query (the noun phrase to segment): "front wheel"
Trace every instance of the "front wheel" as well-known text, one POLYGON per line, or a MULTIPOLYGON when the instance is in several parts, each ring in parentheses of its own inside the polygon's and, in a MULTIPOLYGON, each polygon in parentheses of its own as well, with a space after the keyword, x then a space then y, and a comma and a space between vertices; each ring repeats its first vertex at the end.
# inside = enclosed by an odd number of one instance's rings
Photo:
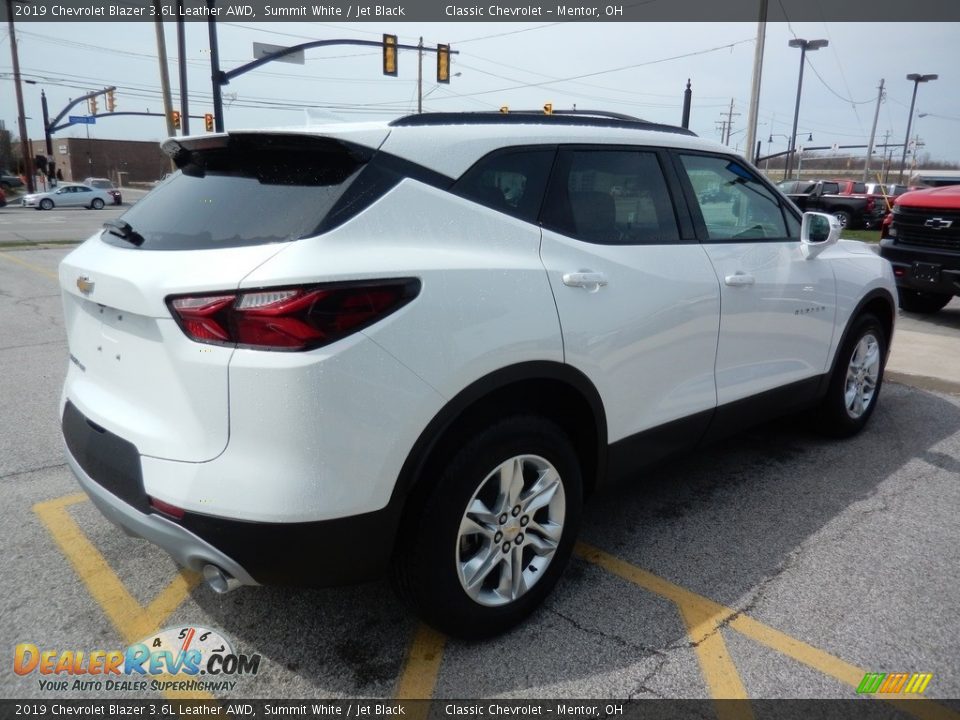
POLYGON ((855 320, 846 339, 841 347, 827 393, 816 415, 818 429, 833 437, 846 437, 858 433, 866 424, 875 408, 881 388, 887 351, 887 341, 886 334, 879 320, 873 314, 863 314, 855 320))
POLYGON ((104 206, 104 201, 96 197, 91 203, 91 207, 96 210, 101 210, 104 206))
POLYGON ((53 201, 48 198, 44 198, 46 199, 41 200, 39 204, 39 208, 43 210, 51 210, 54 206, 53 201))
POLYGON ((923 314, 929 314, 937 312, 948 304, 953 296, 948 294, 924 292, 901 288, 898 291, 899 302, 900 308, 908 312, 923 314))
POLYGON ((582 484, 579 462, 568 437, 554 423, 539 417, 513 416, 478 432, 440 471, 438 481, 415 524, 414 535, 400 553, 394 569, 397 588, 425 621, 452 636, 474 639, 499 634, 520 622, 548 596, 569 560, 578 527, 582 501, 582 484))

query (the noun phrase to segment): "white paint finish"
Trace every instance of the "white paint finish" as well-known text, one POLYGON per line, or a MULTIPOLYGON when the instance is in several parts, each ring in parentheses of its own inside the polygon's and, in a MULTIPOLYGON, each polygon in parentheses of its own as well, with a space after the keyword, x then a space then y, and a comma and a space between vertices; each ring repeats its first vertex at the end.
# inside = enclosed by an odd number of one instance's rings
POLYGON ((703 245, 720 281, 721 303, 720 337, 717 351, 716 374, 718 402, 724 404, 789 383, 822 374, 827 368, 836 314, 836 285, 831 264, 823 258, 805 259, 799 241, 773 242, 711 242, 703 245), (726 279, 732 276, 748 276, 753 278, 753 284, 729 284, 726 279))
POLYGON ((424 427, 444 403, 443 398, 361 332, 317 351, 290 353, 237 350, 230 364, 231 438, 223 454, 207 463, 173 462, 144 457, 142 463, 146 493, 188 510, 246 520, 270 522, 298 522, 343 517, 381 509, 387 503, 406 456, 424 427))
POLYGON ((566 361, 586 374, 598 389, 605 408, 610 441, 716 406, 716 396, 713 371, 717 341, 720 298, 717 280, 703 247, 696 244, 616 246, 583 242, 543 229, 542 255, 559 311, 565 346, 566 361), (603 273, 608 284, 593 291, 564 284, 563 275, 582 271, 603 273))
POLYGON ((297 242, 249 275, 242 285, 252 287, 274 284, 408 276, 420 277, 423 290, 410 305, 364 332, 448 399, 476 380, 505 366, 532 360, 563 361, 562 341, 555 307, 539 256, 540 228, 412 180, 406 180, 359 217, 321 237, 297 242))

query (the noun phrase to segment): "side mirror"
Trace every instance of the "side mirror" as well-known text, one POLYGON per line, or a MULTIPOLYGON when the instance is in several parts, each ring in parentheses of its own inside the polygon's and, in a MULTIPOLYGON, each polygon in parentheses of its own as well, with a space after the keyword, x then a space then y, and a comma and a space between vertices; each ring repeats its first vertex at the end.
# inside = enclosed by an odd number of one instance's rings
POLYGON ((823 213, 811 212, 804 212, 801 229, 801 249, 805 259, 813 259, 829 246, 835 244, 840 237, 841 229, 839 222, 834 216, 823 213))

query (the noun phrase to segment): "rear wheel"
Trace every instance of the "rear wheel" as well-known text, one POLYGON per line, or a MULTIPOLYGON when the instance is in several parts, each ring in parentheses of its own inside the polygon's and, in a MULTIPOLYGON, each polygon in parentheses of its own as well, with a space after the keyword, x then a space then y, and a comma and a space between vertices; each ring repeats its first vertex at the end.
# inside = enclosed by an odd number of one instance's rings
POLYGON ((850 213, 844 210, 834 210, 832 213, 834 217, 838 220, 841 228, 846 228, 850 225, 852 217, 851 217, 850 213))
POLYGON ((949 294, 924 292, 901 288, 898 290, 899 302, 901 309, 910 312, 925 314, 937 312, 949 303, 953 296, 949 294))
POLYGON ((53 201, 48 198, 43 198, 39 204, 39 208, 45 210, 51 210, 54 206, 53 201))
POLYGON ((91 203, 91 207, 96 210, 103 209, 104 205, 103 200, 99 198, 95 198, 91 203))
POLYGON ((865 426, 875 408, 881 387, 887 350, 886 334, 879 320, 873 314, 863 314, 855 320, 841 348, 826 396, 816 414, 818 428, 827 434, 836 437, 846 437, 857 433, 865 426))
POLYGON ((551 591, 568 562, 579 523, 582 498, 582 484, 579 462, 566 435, 550 421, 534 416, 513 416, 478 432, 441 470, 437 484, 415 524, 414 535, 400 553, 394 570, 397 588, 424 620, 446 633, 463 638, 482 638, 506 631, 531 613, 551 591))

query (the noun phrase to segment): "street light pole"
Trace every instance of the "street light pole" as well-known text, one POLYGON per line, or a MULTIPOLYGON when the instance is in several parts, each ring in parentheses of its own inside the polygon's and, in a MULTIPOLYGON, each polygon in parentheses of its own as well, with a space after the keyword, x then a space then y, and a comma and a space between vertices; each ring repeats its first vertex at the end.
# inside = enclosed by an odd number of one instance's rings
POLYGON ((793 157, 795 150, 795 140, 797 133, 802 87, 806 51, 814 51, 829 45, 828 39, 808 40, 797 38, 789 41, 788 45, 791 47, 797 47, 801 48, 801 53, 798 84, 794 118, 789 149, 790 153, 787 158, 786 178, 792 176, 793 161, 793 157))
POLYGON ((901 160, 898 179, 898 183, 902 185, 907 152, 908 151, 910 134, 918 87, 921 82, 926 82, 938 79, 938 74, 928 74, 924 75, 918 74, 909 74, 905 78, 914 82, 914 85, 908 119, 907 129, 904 144, 903 152, 901 160))

